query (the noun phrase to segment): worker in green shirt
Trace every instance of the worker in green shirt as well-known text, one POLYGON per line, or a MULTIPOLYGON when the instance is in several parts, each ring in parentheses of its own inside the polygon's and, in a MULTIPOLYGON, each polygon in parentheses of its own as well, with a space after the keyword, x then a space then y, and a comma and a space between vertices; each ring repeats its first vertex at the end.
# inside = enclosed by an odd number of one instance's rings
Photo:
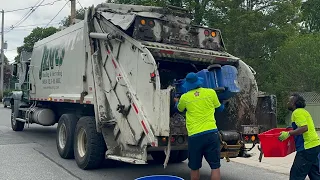
POLYGON ((203 79, 199 77, 194 73, 189 73, 186 77, 183 87, 187 89, 186 93, 182 95, 180 99, 176 98, 175 99, 177 109, 181 112, 186 111, 186 125, 188 133, 188 149, 189 155, 188 157, 189 161, 188 165, 191 170, 191 180, 200 180, 200 174, 199 170, 202 166, 203 155, 212 169, 211 174, 211 180, 220 180, 220 140, 218 132, 218 129, 216 125, 216 121, 214 115, 216 107, 222 112, 224 106, 220 103, 216 93, 213 89, 201 88, 202 82, 203 84, 203 79))
POLYGON ((297 152, 292 166, 290 172, 290 180, 305 180, 307 174, 311 180, 320 180, 319 158, 320 154, 320 142, 319 137, 315 129, 314 123, 312 118, 308 111, 305 108, 306 104, 304 98, 298 94, 294 94, 290 96, 288 104, 288 109, 293 112, 291 117, 292 125, 293 130, 288 132, 280 132, 279 140, 283 141, 290 137, 290 136, 294 136, 295 143, 297 152))

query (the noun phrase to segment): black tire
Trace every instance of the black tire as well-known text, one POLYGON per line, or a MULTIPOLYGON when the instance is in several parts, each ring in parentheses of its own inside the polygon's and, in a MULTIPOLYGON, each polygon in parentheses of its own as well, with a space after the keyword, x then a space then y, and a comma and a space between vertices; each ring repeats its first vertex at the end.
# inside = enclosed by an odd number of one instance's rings
MULTIPOLYGON (((184 150, 180 150, 178 151, 171 151, 170 154, 169 163, 179 163, 186 160, 188 157, 188 151, 184 150)), ((162 151, 154 151, 156 152, 151 152, 151 155, 154 161, 158 163, 162 163, 164 162, 166 157, 164 152, 162 151)))
POLYGON ((105 158, 106 146, 102 134, 98 133, 96 129, 96 125, 95 118, 93 117, 84 117, 80 118, 76 126, 75 134, 74 139, 74 154, 77 165, 82 169, 86 170, 89 169, 95 169, 100 167, 105 158), (83 140, 87 141, 85 142, 81 141, 83 140))
POLYGON ((15 131, 23 131, 25 123, 20 121, 14 120, 17 116, 18 114, 19 113, 14 111, 14 107, 12 104, 11 109, 11 126, 14 132, 15 131))
POLYGON ((208 71, 212 71, 216 69, 221 69, 221 65, 219 64, 213 64, 207 67, 208 71))
POLYGON ((60 156, 65 159, 70 159, 74 158, 74 136, 75 130, 77 123, 78 119, 75 115, 71 114, 63 114, 60 118, 58 123, 56 137, 56 145, 60 156), (62 136, 66 135, 65 136, 65 137, 62 136))

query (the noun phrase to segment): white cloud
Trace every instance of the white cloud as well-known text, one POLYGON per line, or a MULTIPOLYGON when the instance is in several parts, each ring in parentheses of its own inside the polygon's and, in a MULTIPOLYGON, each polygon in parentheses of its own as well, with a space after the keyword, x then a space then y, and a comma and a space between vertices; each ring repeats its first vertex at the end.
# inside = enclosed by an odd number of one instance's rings
MULTIPOLYGON (((9 61, 13 61, 15 56, 17 55, 16 48, 23 45, 23 41, 26 36, 30 34, 30 33, 34 27, 23 27, 23 26, 34 25, 39 25, 39 27, 44 27, 58 12, 65 4, 68 0, 62 0, 57 2, 52 5, 42 6, 38 7, 25 21, 16 28, 11 31, 4 34, 4 40, 8 42, 8 47, 5 51, 5 54, 9 60, 9 61)), ((0 0, 1 7, 4 11, 8 11, 12 10, 25 8, 30 7, 35 5, 40 0, 0 0)), ((29 9, 20 11, 12 12, 7 12, 4 17, 5 19, 5 31, 9 29, 11 26, 16 24, 29 10, 29 9)), ((49 26, 59 27, 59 23, 62 19, 70 14, 70 1, 68 4, 52 22, 49 26)), ((79 0, 80 4, 84 7, 92 6, 92 5, 96 6, 97 4, 105 2, 105 0, 79 0)), ((44 0, 43 4, 54 2, 56 0, 44 0)), ((81 9, 79 3, 76 4, 77 9, 81 9)))

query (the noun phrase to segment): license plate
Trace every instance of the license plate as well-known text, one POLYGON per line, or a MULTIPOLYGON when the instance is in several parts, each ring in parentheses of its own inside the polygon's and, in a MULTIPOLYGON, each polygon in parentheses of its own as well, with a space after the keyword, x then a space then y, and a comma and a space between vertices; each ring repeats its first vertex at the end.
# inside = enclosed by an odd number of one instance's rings
POLYGON ((243 127, 243 134, 259 134, 259 127, 258 126, 246 125, 241 126, 243 127))

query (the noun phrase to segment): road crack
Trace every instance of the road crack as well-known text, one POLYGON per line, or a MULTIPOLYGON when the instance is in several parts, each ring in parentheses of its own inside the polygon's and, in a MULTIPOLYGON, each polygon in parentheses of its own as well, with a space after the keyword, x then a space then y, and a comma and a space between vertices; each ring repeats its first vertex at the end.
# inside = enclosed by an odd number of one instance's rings
POLYGON ((81 178, 77 176, 73 173, 60 164, 55 161, 51 158, 42 152, 34 148, 32 148, 47 159, 49 160, 58 166, 63 169, 69 174, 77 179, 82 180, 81 178))

